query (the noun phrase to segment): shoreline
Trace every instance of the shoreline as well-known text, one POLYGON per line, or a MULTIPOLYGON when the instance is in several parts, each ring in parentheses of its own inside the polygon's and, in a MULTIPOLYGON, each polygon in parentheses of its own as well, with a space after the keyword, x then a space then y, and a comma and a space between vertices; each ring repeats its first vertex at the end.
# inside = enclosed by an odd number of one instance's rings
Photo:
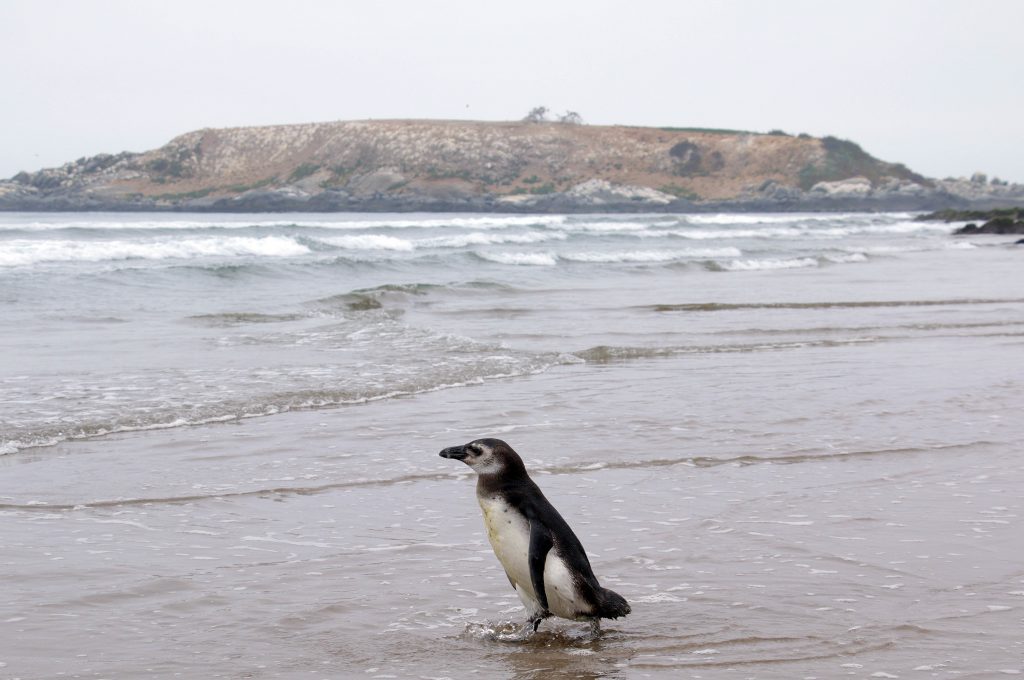
POLYGON ((659 204, 633 202, 581 203, 554 196, 529 204, 503 202, 490 197, 461 201, 405 200, 388 198, 361 200, 339 197, 294 198, 267 191, 256 196, 174 205, 159 205, 148 202, 107 201, 64 197, 35 198, 28 200, 0 200, 0 213, 34 212, 47 213, 72 213, 76 212, 242 214, 316 213, 333 214, 384 213, 460 213, 537 215, 626 214, 648 214, 773 213, 777 214, 858 212, 871 213, 902 212, 930 212, 938 216, 918 218, 950 221, 943 214, 977 215, 1015 209, 1023 202, 1019 199, 989 199, 969 201, 958 197, 846 198, 805 199, 792 201, 750 200, 699 203, 682 200, 659 204))

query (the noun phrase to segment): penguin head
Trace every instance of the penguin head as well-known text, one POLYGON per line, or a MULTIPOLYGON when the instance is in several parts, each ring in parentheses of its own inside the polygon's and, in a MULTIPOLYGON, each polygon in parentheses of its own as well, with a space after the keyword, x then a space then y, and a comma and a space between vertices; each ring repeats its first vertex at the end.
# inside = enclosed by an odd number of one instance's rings
POLYGON ((464 445, 446 448, 439 453, 441 457, 460 460, 469 466, 479 475, 504 474, 525 474, 525 467, 519 455, 506 443, 500 439, 486 438, 472 441, 464 445))

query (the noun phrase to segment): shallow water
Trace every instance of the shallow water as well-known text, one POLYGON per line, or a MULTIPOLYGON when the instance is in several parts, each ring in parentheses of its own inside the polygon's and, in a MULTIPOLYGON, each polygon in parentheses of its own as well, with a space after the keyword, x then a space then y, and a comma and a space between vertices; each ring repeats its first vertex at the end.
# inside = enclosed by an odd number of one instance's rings
POLYGON ((513 218, 416 216, 321 218, 319 228, 254 217, 62 217, 93 226, 54 225, 55 216, 8 217, 0 253, 68 253, 65 241, 125 241, 112 258, 23 261, 0 269, 2 422, 0 469, 0 677, 798 678, 999 677, 1024 673, 1024 543, 1021 538, 1024 425, 1024 301, 1020 250, 1003 239, 961 240, 902 215, 513 218), (602 583, 627 597, 634 611, 591 640, 586 624, 549 620, 523 643, 498 638, 524 615, 486 541, 468 467, 436 456, 441 448, 480 436, 504 437, 522 454, 536 481, 579 534, 602 583), (140 258, 140 241, 233 238, 243 232, 256 239, 289 238, 309 251, 140 258), (624 256, 639 247, 663 253, 672 230, 685 232, 706 251, 676 259, 624 256), (476 235, 516 237, 480 257, 476 235), (416 240, 448 238, 453 245, 395 245, 416 240), (353 238, 317 251, 310 239, 353 238))

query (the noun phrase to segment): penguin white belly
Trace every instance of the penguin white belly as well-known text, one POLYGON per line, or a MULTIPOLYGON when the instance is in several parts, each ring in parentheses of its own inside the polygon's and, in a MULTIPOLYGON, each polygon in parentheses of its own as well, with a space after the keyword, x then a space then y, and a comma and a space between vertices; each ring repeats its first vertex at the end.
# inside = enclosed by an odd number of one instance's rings
MULTIPOLYGON (((533 588, 529 565, 530 523, 525 517, 499 497, 478 498, 482 509, 489 540, 496 555, 514 586, 529 615, 539 614, 542 608, 533 588)), ((552 548, 547 555, 544 572, 545 593, 548 601, 548 611, 560 617, 573 619, 590 611, 590 606, 579 596, 570 572, 556 550, 552 548)))
POLYGON ((548 601, 548 609, 557 616, 569 619, 575 619, 586 615, 591 611, 591 607, 579 594, 569 570, 555 549, 549 552, 545 565, 544 578, 545 590, 548 601))

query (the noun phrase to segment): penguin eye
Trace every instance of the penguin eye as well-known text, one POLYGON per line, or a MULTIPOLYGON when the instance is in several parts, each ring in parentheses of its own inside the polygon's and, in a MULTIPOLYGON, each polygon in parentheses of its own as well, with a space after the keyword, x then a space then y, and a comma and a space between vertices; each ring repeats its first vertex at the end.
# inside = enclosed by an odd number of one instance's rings
POLYGON ((470 454, 474 456, 475 457, 480 456, 482 452, 478 447, 474 445, 474 446, 467 447, 470 454))

